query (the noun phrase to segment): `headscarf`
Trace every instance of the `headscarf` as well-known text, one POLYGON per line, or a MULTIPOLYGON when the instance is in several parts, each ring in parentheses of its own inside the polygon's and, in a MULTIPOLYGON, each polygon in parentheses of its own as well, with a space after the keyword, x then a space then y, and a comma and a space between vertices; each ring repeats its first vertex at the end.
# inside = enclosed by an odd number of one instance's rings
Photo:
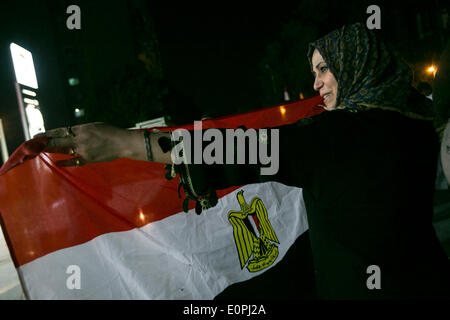
POLYGON ((351 111, 357 111, 376 107, 401 112, 408 116, 429 119, 432 115, 432 110, 420 103, 412 103, 408 100, 412 92, 412 72, 408 65, 401 60, 375 35, 375 31, 368 30, 366 26, 360 23, 356 23, 341 28, 332 32, 320 39, 310 43, 308 54, 310 65, 314 49, 317 49, 322 56, 338 82, 338 88, 336 106, 351 111))

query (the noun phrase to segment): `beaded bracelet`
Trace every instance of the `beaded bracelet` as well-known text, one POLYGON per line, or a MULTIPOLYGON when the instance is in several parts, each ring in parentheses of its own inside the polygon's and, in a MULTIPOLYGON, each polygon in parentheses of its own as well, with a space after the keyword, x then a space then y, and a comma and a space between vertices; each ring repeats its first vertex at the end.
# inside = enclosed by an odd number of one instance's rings
POLYGON ((146 130, 144 132, 145 147, 146 145, 147 159, 150 163, 151 162, 153 161, 153 157, 150 144, 150 132, 146 130))

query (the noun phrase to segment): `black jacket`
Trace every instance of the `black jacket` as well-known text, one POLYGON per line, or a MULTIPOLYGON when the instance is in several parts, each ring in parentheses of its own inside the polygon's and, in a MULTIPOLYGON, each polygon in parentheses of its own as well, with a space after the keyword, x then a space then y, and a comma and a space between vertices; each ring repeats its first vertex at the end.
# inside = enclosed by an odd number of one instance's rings
POLYGON ((280 169, 275 176, 260 176, 258 166, 242 165, 216 165, 190 166, 194 184, 204 191, 209 188, 218 189, 260 181, 275 181, 302 188, 308 216, 310 242, 318 297, 325 299, 388 299, 449 297, 450 281, 450 269, 447 257, 440 245, 432 225, 434 185, 438 150, 438 139, 431 122, 408 118, 397 112, 376 109, 367 111, 351 112, 344 110, 325 112, 308 120, 278 128, 280 132, 280 169), (372 273, 368 268, 375 265, 380 268, 381 276, 381 289, 368 289, 367 282, 372 273))

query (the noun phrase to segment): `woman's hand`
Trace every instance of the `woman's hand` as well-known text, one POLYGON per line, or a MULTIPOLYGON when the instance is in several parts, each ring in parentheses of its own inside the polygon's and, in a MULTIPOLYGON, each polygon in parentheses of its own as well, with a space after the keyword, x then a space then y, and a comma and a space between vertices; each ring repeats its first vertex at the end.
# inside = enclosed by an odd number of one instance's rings
POLYGON ((130 158, 138 160, 147 160, 143 131, 141 130, 127 130, 111 126, 101 123, 90 123, 64 128, 57 128, 36 136, 45 136, 49 138, 48 144, 43 152, 62 153, 77 156, 71 159, 58 161, 56 164, 60 166, 77 166, 89 163, 112 161, 119 158, 130 158))

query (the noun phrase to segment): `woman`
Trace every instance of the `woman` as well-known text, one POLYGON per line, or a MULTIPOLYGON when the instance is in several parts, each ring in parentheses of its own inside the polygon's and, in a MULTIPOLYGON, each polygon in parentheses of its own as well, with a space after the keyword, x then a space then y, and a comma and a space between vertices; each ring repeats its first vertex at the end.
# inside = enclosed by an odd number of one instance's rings
MULTIPOLYGON (((246 166, 203 166, 176 167, 183 183, 190 171, 193 184, 183 184, 189 195, 203 204, 205 199, 214 203, 214 190, 229 186, 265 180, 277 181, 288 185, 302 187, 308 216, 310 238, 316 273, 317 293, 323 299, 376 299, 431 297, 447 297, 450 284, 448 260, 437 239, 432 225, 434 180, 436 169, 438 142, 429 114, 411 90, 411 73, 408 67, 397 58, 363 24, 354 24, 334 31, 310 45, 309 58, 314 78, 314 88, 323 97, 326 111, 306 122, 280 127, 280 169, 275 176, 260 177, 258 171, 246 166), (378 268, 381 276, 381 287, 373 289, 368 283, 372 268, 378 268), (217 174, 226 179, 216 179, 217 174)), ((130 132, 98 124, 75 126, 71 135, 65 128, 52 130, 46 134, 50 139, 48 150, 66 152, 74 148, 80 157, 61 162, 60 165, 78 165, 99 161, 107 161, 122 157, 171 163, 170 150, 160 143, 169 137, 167 133, 144 135, 140 132, 130 132)))

